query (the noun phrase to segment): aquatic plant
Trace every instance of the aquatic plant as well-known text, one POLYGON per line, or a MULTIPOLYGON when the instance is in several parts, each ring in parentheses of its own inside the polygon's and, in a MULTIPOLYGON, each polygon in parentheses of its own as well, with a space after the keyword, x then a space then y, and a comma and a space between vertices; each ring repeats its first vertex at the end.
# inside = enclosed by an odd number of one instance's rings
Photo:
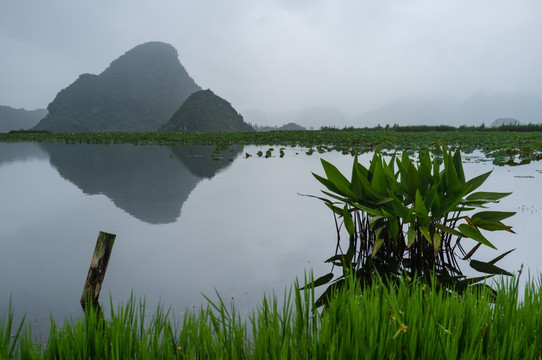
POLYGON ((394 150, 416 151, 426 149, 436 149, 442 146, 461 147, 464 152, 471 152, 477 149, 483 152, 488 158, 495 159, 495 165, 514 164, 522 164, 542 159, 542 131, 530 132, 511 132, 492 130, 481 130, 477 128, 468 128, 456 130, 426 128, 422 127, 393 127, 386 130, 380 129, 354 129, 329 131, 283 131, 261 132, 222 132, 212 133, 208 132, 186 133, 162 132, 144 133, 128 132, 106 133, 44 133, 28 132, 0 133, 0 142, 25 141, 101 144, 130 143, 140 145, 170 145, 175 144, 198 145, 214 145, 220 148, 228 147, 232 145, 283 146, 302 147, 307 149, 306 153, 310 155, 316 152, 336 151, 346 154, 360 154, 376 150, 394 150), (506 151, 505 157, 499 151, 506 151))
POLYGON ((321 192, 329 197, 315 197, 323 201, 334 213, 337 232, 336 254, 325 261, 333 265, 331 272, 315 280, 310 286, 331 284, 318 301, 316 305, 324 305, 330 293, 342 285, 349 276, 355 277, 363 283, 370 283, 376 273, 389 280, 406 276, 411 278, 415 276, 426 280, 434 274, 440 285, 449 287, 453 284, 456 291, 462 291, 468 286, 478 283, 493 275, 512 275, 494 264, 511 251, 509 251, 487 262, 471 258, 481 245, 496 249, 481 231, 514 231, 501 221, 516 213, 484 210, 472 213, 476 209, 484 209, 490 203, 494 203, 511 193, 475 192, 490 175, 490 171, 467 181, 463 169, 460 151, 442 150, 439 157, 432 157, 428 150, 419 153, 418 164, 414 163, 404 151, 400 157, 393 155, 387 163, 380 152, 376 151, 368 168, 361 165, 355 156, 350 181, 333 164, 321 159, 325 177, 313 173, 314 177, 328 189, 321 192), (486 275, 467 279, 459 265, 459 260, 468 261, 473 269, 486 275), (341 243, 341 226, 347 229, 348 239, 345 244, 341 243), (334 280, 333 266, 342 268, 342 275, 334 280), (470 251, 465 248, 467 239, 473 240, 474 246, 470 251))

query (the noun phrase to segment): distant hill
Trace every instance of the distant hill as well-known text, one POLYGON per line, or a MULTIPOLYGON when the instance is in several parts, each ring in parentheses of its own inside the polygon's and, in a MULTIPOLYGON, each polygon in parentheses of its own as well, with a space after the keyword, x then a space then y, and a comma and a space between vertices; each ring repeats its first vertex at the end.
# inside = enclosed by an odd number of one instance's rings
POLYGON ((348 120, 344 113, 337 108, 329 106, 317 106, 310 108, 303 111, 296 117, 295 123, 305 126, 316 128, 320 128, 321 126, 332 125, 342 126, 346 124, 348 120))
POLYGON ((405 99, 390 103, 371 111, 365 113, 354 120, 352 125, 358 127, 372 127, 379 124, 383 126, 387 124, 392 125, 451 125, 456 126, 489 124, 498 118, 512 118, 517 119, 522 123, 540 123, 542 119, 542 98, 528 93, 519 93, 488 92, 478 91, 463 101, 457 101, 445 99, 436 100, 422 99, 405 99))
POLYGON ((277 111, 264 111, 257 109, 246 109, 242 111, 245 121, 250 123, 259 125, 261 131, 266 131, 261 129, 265 127, 275 127, 279 124, 286 124, 293 123, 310 130, 319 128, 323 126, 344 126, 351 123, 351 119, 336 107, 328 106, 314 106, 309 108, 305 108, 283 112, 277 111))
POLYGON ((59 92, 54 100, 48 106, 48 114, 34 129, 62 132, 142 131, 154 131, 169 120, 171 116, 190 95, 200 89, 179 61, 176 49, 171 45, 160 42, 147 42, 130 50, 112 62, 108 68, 99 75, 83 74, 72 84, 59 92))
POLYGON ((47 115, 47 110, 45 109, 28 110, 22 109, 15 109, 8 106, 4 106, 0 105, 0 132, 8 132, 12 130, 28 129, 34 126, 42 119, 47 115))
POLYGON ((232 107, 230 103, 216 95, 210 90, 202 90, 192 94, 180 107, 173 115, 169 121, 161 127, 161 131, 180 131, 184 132, 205 131, 255 131, 252 127, 244 122, 243 117, 232 107))
POLYGON ((275 126, 261 126, 255 125, 253 126, 256 131, 302 131, 307 130, 307 129, 295 123, 291 122, 291 123, 286 124, 279 127, 275 126))
POLYGON ((503 125, 510 125, 515 126, 522 125, 521 122, 515 119, 511 118, 500 118, 495 120, 488 126, 493 127, 499 127, 503 125))

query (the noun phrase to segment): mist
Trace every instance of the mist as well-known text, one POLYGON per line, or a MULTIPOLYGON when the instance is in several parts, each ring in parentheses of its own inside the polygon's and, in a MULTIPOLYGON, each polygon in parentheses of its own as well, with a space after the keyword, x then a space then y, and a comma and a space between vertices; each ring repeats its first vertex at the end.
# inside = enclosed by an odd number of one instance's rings
MULTIPOLYGON (((68 86, 83 73, 99 74, 116 58, 136 45, 149 41, 168 42, 178 50, 180 62, 201 88, 209 88, 227 100, 251 122, 263 125, 277 125, 290 120, 303 119, 320 108, 337 115, 329 118, 328 125, 363 125, 381 121, 369 116, 404 101, 429 104, 450 103, 430 121, 453 122, 454 118, 443 118, 450 106, 461 107, 480 94, 531 101, 528 114, 518 112, 516 103, 501 111, 474 118, 470 114, 458 121, 480 123, 499 116, 520 117, 521 122, 536 121, 542 96, 542 49, 537 38, 542 32, 542 3, 528 0, 510 1, 450 1, 434 2, 426 0, 373 2, 369 1, 280 0, 255 2, 239 0, 224 2, 205 0, 197 2, 167 0, 78 3, 55 0, 44 2, 22 0, 2 2, 0 16, 0 105, 29 109, 46 108, 60 90, 68 86)), ((314 116, 305 121, 306 125, 321 126, 314 116)))

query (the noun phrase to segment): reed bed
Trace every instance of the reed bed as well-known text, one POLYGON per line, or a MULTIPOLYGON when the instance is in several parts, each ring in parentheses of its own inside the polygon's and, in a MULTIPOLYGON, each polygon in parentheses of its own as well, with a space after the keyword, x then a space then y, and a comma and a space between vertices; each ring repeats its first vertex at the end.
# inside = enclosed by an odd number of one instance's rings
POLYGON ((185 313, 183 319, 177 319, 166 309, 159 307, 148 320, 144 301, 137 301, 133 296, 124 304, 111 307, 111 314, 106 321, 90 309, 80 318, 67 320, 60 326, 53 324, 47 343, 42 345, 32 337, 31 328, 26 324, 13 324, 11 307, 0 319, 0 359, 45 359, 311 359, 542 359, 542 308, 541 277, 528 281, 522 297, 519 293, 517 278, 497 284, 497 294, 481 288, 459 294, 443 289, 437 289, 434 285, 405 280, 390 288, 377 281, 370 287, 362 289, 359 283, 349 281, 342 290, 336 293, 326 309, 314 311, 314 289, 299 290, 297 283, 279 299, 274 295, 265 296, 259 306, 244 320, 233 306, 226 305, 217 293, 215 301, 206 296, 207 303, 198 310, 185 313))

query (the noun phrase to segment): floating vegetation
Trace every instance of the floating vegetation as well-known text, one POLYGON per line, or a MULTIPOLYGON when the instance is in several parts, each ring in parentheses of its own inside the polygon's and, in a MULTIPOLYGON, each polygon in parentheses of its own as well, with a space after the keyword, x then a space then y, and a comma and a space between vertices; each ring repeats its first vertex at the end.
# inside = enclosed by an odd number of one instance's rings
POLYGON ((79 143, 98 144, 109 144, 130 143, 138 145, 171 145, 175 144, 198 145, 214 145, 224 150, 233 144, 275 147, 299 147, 307 149, 306 154, 311 155, 316 151, 320 153, 335 151, 345 154, 356 155, 376 150, 394 152, 398 150, 407 151, 407 155, 411 156, 418 151, 426 149, 434 150, 444 145, 452 149, 460 148, 465 155, 479 149, 487 158, 493 159, 495 165, 521 165, 542 159, 542 131, 528 131, 483 131, 467 128, 460 130, 403 131, 405 128, 393 128, 387 130, 365 129, 302 131, 244 132, 220 132, 206 133, 202 132, 188 133, 154 132, 145 133, 129 132, 105 133, 50 133, 20 132, 0 134, 0 141, 7 142, 20 141, 43 142, 63 142, 69 144, 79 143))

